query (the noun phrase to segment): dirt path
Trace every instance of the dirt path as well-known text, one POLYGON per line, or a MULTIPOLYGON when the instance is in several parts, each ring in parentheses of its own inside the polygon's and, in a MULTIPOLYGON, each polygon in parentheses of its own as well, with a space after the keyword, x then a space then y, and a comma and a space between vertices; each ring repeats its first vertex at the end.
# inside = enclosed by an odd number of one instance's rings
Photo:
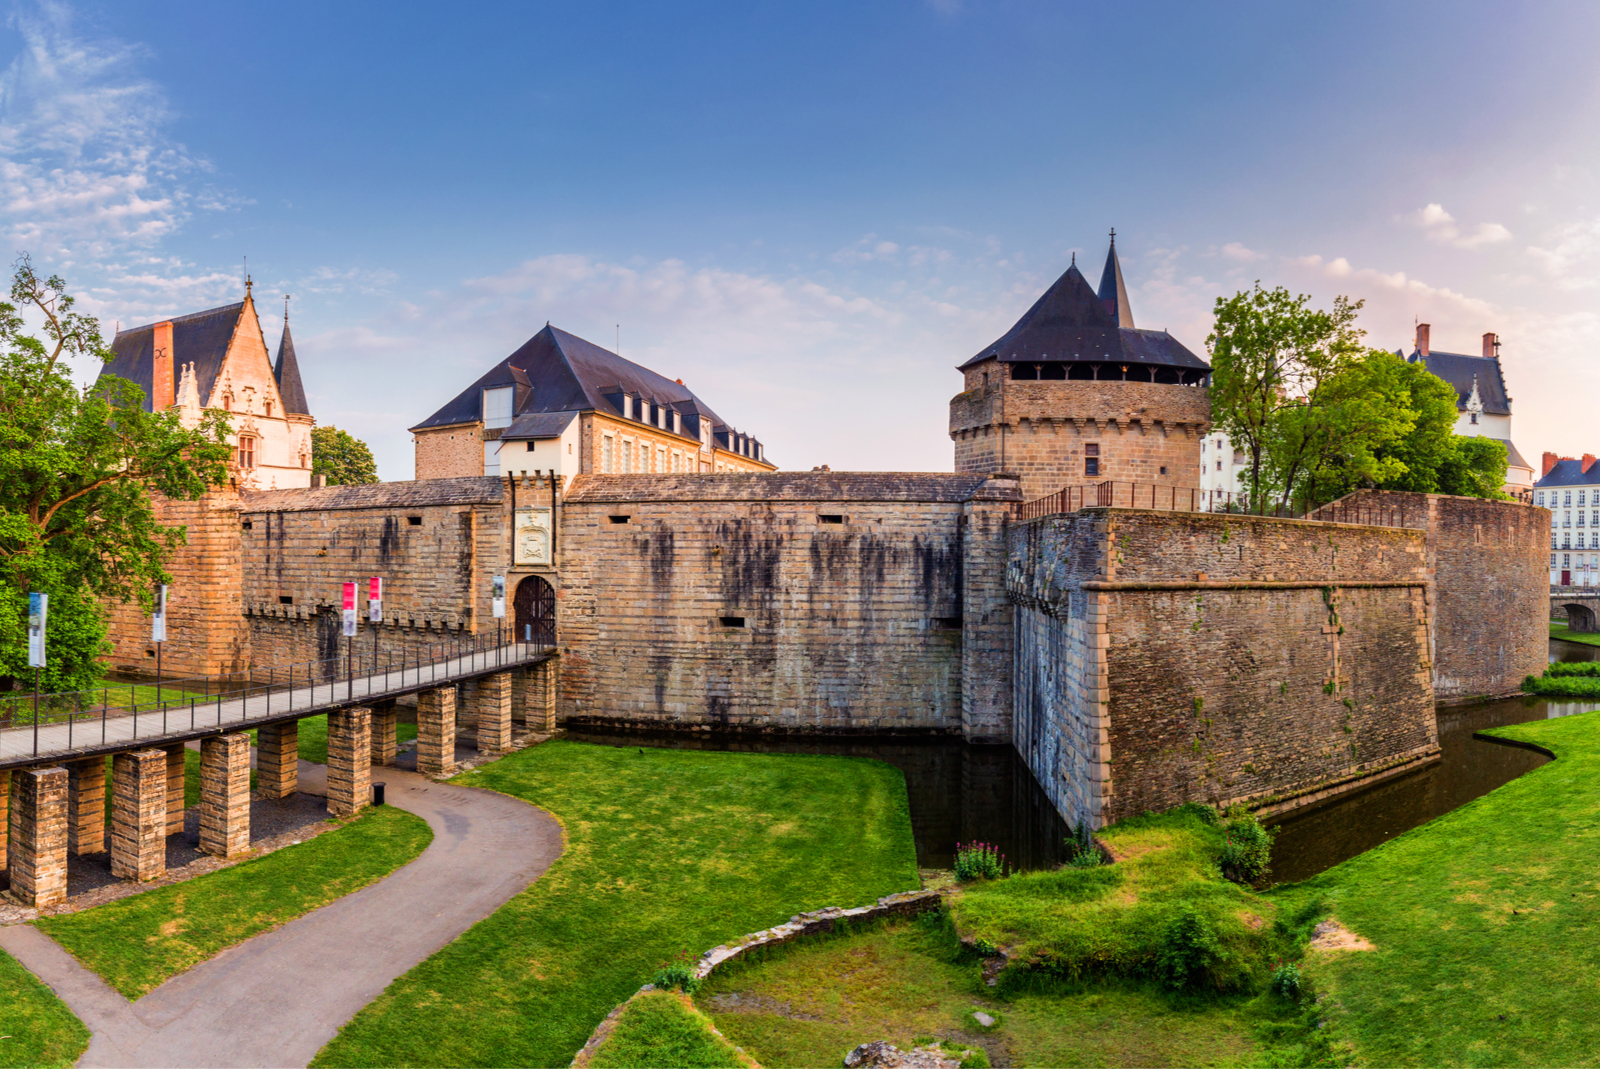
POLYGON ((225 951, 131 1004, 30 924, 0 928, 0 945, 46 982, 89 1027, 93 1038, 80 1067, 196 1067, 305 1066, 350 1018, 396 979, 536 880, 562 852, 561 826, 543 810, 502 795, 433 782, 412 772, 384 768, 388 802, 426 818, 436 837, 418 858, 377 883, 225 951))

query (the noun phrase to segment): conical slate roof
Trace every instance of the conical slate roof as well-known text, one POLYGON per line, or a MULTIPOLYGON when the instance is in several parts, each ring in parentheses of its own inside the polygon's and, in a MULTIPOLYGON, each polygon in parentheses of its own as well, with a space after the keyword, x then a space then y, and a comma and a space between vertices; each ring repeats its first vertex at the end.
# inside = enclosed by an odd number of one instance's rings
POLYGON ((274 373, 286 415, 311 415, 303 387, 289 324, 286 318, 274 369, 274 373))
POLYGON ((1098 296, 1119 328, 1131 329, 1135 326, 1127 293, 1115 247, 1115 232, 1113 228, 1106 261, 1098 291, 1098 296))

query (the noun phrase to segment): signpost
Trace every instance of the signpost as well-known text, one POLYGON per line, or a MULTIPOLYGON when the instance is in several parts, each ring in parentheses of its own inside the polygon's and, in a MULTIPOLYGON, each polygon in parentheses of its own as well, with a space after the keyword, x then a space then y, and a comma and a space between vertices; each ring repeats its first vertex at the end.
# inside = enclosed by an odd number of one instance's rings
POLYGON ((342 609, 343 613, 343 634, 347 639, 347 699, 353 698, 353 639, 357 629, 356 602, 356 583, 351 581, 343 583, 342 609))
POLYGON ((159 584, 155 590, 152 617, 152 640, 156 647, 157 670, 156 695, 158 706, 161 700, 162 664, 162 649, 167 637, 166 618, 168 588, 167 584, 159 584))
POLYGON ((46 662, 46 633, 49 594, 34 592, 29 592, 28 642, 29 665, 35 669, 34 715, 34 751, 37 756, 38 740, 40 673, 46 662))
POLYGON ((501 575, 493 576, 492 597, 493 615, 497 621, 497 646, 501 640, 501 622, 505 616, 505 577, 501 575))

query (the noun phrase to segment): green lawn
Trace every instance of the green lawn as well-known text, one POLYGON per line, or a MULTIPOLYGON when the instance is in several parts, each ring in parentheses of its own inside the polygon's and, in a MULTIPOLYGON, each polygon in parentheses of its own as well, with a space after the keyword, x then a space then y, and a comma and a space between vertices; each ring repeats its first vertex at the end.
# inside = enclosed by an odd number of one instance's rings
POLYGON ((1576 632, 1569 629, 1567 625, 1551 622, 1550 627, 1550 638, 1591 645, 1600 645, 1600 633, 1590 632, 1576 632))
POLYGON ((12 957, 0 951, 0 1067, 53 1067, 74 1065, 88 1045, 90 1034, 88 1030, 52 991, 12 957))
POLYGON ((1596 1065, 1600 1058, 1600 877, 1600 711, 1495 729, 1494 735, 1540 744, 1559 756, 1553 761, 1432 822, 1275 895, 1285 901, 1321 895, 1333 903, 1336 918, 1375 945, 1374 951, 1310 956, 1307 973, 1324 993, 1328 1039, 1351 1046, 1351 1064, 1502 1066, 1596 1065))
POLYGON ((677 992, 654 991, 640 994, 629 1003, 611 1032, 585 1063, 588 1069, 635 1069, 646 1066, 691 1067, 698 1069, 740 1069, 751 1064, 747 1058, 741 1058, 734 1046, 713 1031, 712 1022, 677 992))
POLYGON ((75 913, 43 918, 34 923, 129 999, 134 999, 229 947, 372 883, 416 857, 433 838, 422 818, 390 806, 368 810, 342 828, 239 865, 75 913))
MULTIPOLYGON (((298 751, 301 759, 317 764, 327 764, 327 714, 318 714, 298 721, 298 751)), ((397 728, 397 741, 404 742, 414 740, 418 734, 416 724, 398 723, 397 728)), ((249 733, 253 746, 256 742, 256 732, 253 728, 249 733)))
POLYGON ((437 954, 413 969, 352 1020, 312 1063, 327 1066, 565 1066, 604 1017, 671 957, 698 953, 727 939, 784 921, 794 913, 830 905, 851 906, 919 886, 902 774, 886 765, 862 759, 621 748, 557 741, 515 753, 456 781, 496 790, 542 805, 564 822, 566 852, 540 880, 437 954))

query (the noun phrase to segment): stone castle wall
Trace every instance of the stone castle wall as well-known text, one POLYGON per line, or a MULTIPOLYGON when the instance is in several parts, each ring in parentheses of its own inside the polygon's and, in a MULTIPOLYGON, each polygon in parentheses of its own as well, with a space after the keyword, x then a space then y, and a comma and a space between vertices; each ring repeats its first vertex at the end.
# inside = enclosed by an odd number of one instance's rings
POLYGON ((985 474, 1002 470, 1020 475, 1023 500, 1033 500, 1067 487, 1111 481, 1187 487, 1199 486, 1199 444, 1210 423, 1210 403, 1205 388, 1143 382, 1070 380, 1014 381, 999 378, 1004 370, 989 362, 967 372, 967 390, 951 400, 949 431, 954 444, 956 472, 985 474), (1086 444, 1099 446, 1098 475, 1086 474, 1086 444), (987 385, 980 376, 985 368, 991 375, 987 385))
POLYGON ((1307 797, 1425 760, 1437 753, 1428 644, 1426 543, 1420 531, 1263 518, 1094 508, 1010 527, 1007 588, 1017 605, 1015 744, 1067 822, 1097 825, 1188 801, 1265 803, 1307 797))
POLYGON ((417 481, 463 477, 481 477, 484 467, 483 436, 480 424, 474 423, 419 431, 414 434, 414 476, 417 481))
POLYGON ((806 473, 769 475, 586 476, 574 481, 561 528, 567 551, 558 611, 563 653, 562 718, 661 727, 724 727, 796 731, 961 731, 965 723, 984 736, 1009 737, 1009 687, 1001 673, 964 695, 964 659, 990 672, 1009 625, 1009 611, 999 601, 998 517, 1016 498, 1015 481, 951 475, 806 473), (981 636, 964 653, 963 628, 970 618, 981 636), (964 539, 969 524, 987 535, 964 539))

